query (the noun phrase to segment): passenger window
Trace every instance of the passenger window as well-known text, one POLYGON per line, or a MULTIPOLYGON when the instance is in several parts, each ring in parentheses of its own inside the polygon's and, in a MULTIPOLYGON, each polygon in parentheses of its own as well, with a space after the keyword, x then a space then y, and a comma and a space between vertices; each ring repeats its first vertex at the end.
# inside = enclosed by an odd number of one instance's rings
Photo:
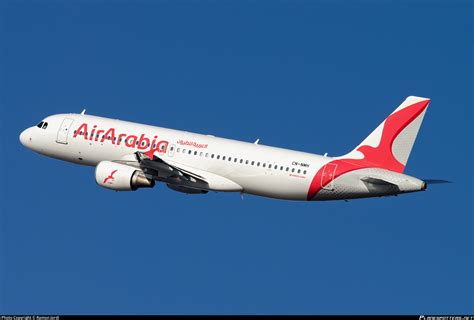
POLYGON ((192 150, 189 150, 188 152, 189 156, 192 152, 192 150))
POLYGON ((220 159, 220 155, 217 155, 217 159, 220 159))
POLYGON ((203 156, 203 152, 200 152, 199 156, 202 157, 203 156))
POLYGON ((242 164, 243 163, 243 159, 240 159, 240 163, 242 164))
POLYGON ((305 171, 304 169, 303 174, 306 175, 307 171, 306 173, 306 169, 305 171))
POLYGON ((214 158, 214 154, 213 155, 212 153, 211 158, 214 158))
POLYGON ((237 160, 239 159, 235 158, 234 161, 234 163, 237 163, 237 160))
POLYGON ((260 162, 257 162, 257 167, 261 166, 260 165, 260 162))
POLYGON ((301 170, 299 168, 297 172, 299 173, 297 174, 300 174, 301 170))
POLYGON ((280 166, 280 170, 283 171, 283 166, 280 166))
POLYGON ((221 159, 226 160, 226 156, 222 156, 224 157, 221 159))
POLYGON ((179 148, 177 148, 177 152, 180 152, 182 150, 179 148))
POLYGON ((185 153, 186 153, 186 149, 183 148, 182 152, 185 153))
POLYGON ((266 166, 266 164, 264 162, 262 166, 265 168, 266 166))
POLYGON ((293 167, 291 172, 294 173, 295 171, 295 169, 293 167))
POLYGON ((254 161, 252 161, 251 163, 252 167, 254 165, 254 161))
POLYGON ((172 152, 174 149, 173 145, 170 149, 172 152))
POLYGON ((247 166, 249 164, 249 160, 246 160, 245 163, 247 166))
POLYGON ((209 155, 209 153, 206 153, 205 155, 206 159, 209 155))
POLYGON ((232 159, 230 156, 228 159, 229 163, 232 159))
POLYGON ((289 167, 286 167, 286 171, 288 172, 289 171, 289 167))

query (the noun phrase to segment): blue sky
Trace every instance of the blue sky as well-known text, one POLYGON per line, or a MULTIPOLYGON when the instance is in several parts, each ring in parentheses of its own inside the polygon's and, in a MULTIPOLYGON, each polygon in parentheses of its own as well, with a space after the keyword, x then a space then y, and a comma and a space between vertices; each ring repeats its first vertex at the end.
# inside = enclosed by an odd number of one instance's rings
POLYGON ((472 162, 472 3, 468 1, 375 2, 363 1, 11 1, 0 2, 1 75, 0 82, 1 124, 0 313, 211 313, 249 314, 307 313, 474 313, 472 162), (350 151, 409 95, 429 96, 432 100, 405 172, 421 178, 450 179, 454 184, 433 186, 427 192, 396 197, 345 202, 298 203, 234 194, 183 195, 161 186, 132 193, 115 193, 96 186, 93 169, 53 160, 35 154, 19 145, 18 133, 50 114, 81 111, 85 107, 92 114, 238 139, 310 152, 337 155, 350 151))

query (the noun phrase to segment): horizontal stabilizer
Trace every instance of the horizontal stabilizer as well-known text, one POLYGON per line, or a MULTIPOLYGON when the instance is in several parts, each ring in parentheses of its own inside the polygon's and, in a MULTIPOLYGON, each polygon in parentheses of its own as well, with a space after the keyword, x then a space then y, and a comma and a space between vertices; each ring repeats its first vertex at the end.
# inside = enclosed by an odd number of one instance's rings
POLYGON ((364 177, 360 179, 364 182, 373 184, 378 185, 385 185, 389 186, 390 185, 394 185, 394 184, 381 179, 370 177, 364 177))

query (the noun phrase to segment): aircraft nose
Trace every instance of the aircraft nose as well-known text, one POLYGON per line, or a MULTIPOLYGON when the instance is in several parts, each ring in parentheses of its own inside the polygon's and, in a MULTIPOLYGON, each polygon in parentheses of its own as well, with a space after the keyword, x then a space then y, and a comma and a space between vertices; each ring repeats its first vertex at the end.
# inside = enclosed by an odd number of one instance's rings
POLYGON ((26 147, 28 147, 28 142, 32 141, 31 140, 31 138, 30 129, 28 128, 21 132, 19 139, 22 145, 26 147))

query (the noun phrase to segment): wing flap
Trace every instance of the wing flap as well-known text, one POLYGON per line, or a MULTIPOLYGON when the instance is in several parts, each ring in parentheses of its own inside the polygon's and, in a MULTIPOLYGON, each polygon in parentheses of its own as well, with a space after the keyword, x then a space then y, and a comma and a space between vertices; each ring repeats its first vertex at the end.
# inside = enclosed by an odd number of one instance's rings
POLYGON ((167 163, 181 171, 188 174, 202 179, 208 183, 210 189, 215 191, 234 192, 238 192, 244 189, 238 184, 231 180, 216 174, 198 169, 171 161, 168 160, 167 163))

